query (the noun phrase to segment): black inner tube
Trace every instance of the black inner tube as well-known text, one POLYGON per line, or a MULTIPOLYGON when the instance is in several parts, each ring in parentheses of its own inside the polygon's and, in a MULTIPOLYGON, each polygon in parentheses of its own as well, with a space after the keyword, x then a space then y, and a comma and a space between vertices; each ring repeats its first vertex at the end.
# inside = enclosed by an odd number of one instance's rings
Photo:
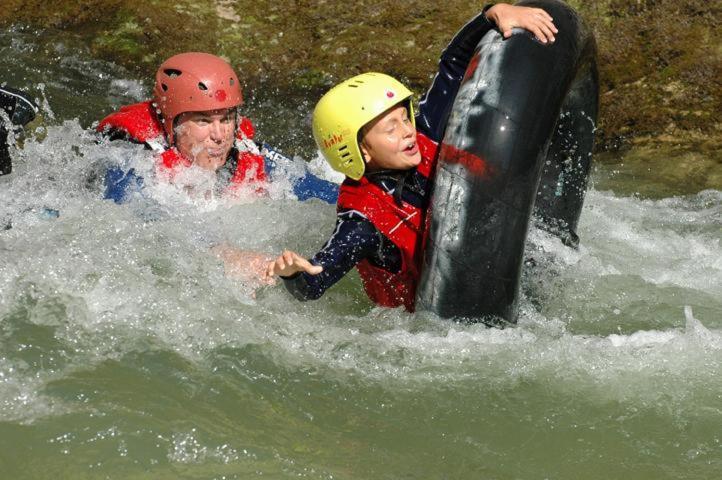
POLYGON ((528 32, 518 29, 511 38, 504 40, 498 31, 491 31, 480 41, 454 103, 441 148, 430 211, 429 226, 422 272, 416 300, 416 309, 431 311, 442 317, 497 323, 516 322, 519 282, 525 242, 535 200, 541 221, 561 237, 574 235, 586 186, 598 102, 595 39, 575 11, 559 0, 521 1, 519 5, 541 7, 551 14, 559 31, 553 44, 543 45, 528 32), (570 169, 567 161, 570 155, 585 162, 573 161, 570 169), (545 175, 537 196, 543 170, 545 175), (561 187, 557 187, 562 172, 561 187))
POLYGON ((558 236, 566 246, 577 248, 579 241, 576 231, 586 191, 591 164, 598 109, 598 76, 595 63, 581 67, 565 99, 542 169, 542 173, 534 207, 534 216, 537 220, 537 226, 558 236))

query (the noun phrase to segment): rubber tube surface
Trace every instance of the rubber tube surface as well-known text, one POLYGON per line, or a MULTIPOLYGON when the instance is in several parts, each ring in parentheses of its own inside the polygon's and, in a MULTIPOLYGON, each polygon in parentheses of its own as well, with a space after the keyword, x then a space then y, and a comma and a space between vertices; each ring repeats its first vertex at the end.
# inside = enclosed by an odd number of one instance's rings
POLYGON ((598 93, 599 89, 596 65, 592 63, 579 70, 579 74, 566 97, 543 165, 541 177, 534 208, 534 216, 538 219, 537 226, 558 236, 566 246, 577 248, 579 240, 576 231, 586 191, 591 164, 598 109, 598 93))
POLYGON ((441 147, 430 210, 425 253, 416 301, 417 310, 431 311, 441 316, 495 323, 500 319, 506 322, 516 322, 519 284, 525 240, 543 168, 547 160, 553 165, 541 191, 540 214, 554 220, 563 215, 567 230, 576 225, 583 195, 570 202, 570 193, 585 187, 588 168, 564 169, 570 145, 577 146, 574 155, 590 153, 597 102, 597 87, 594 39, 577 14, 563 2, 552 0, 519 2, 520 5, 541 7, 551 14, 559 31, 553 44, 543 45, 528 32, 519 29, 505 41, 497 30, 488 33, 480 42, 455 100, 441 147), (563 106, 574 113, 570 118, 591 117, 593 127, 584 129, 580 121, 568 122, 572 126, 555 129, 563 106), (567 172, 568 189, 554 189, 551 196, 545 192, 559 180, 559 171, 567 172), (580 129, 585 139, 565 142, 558 136, 577 135, 575 128, 580 129))

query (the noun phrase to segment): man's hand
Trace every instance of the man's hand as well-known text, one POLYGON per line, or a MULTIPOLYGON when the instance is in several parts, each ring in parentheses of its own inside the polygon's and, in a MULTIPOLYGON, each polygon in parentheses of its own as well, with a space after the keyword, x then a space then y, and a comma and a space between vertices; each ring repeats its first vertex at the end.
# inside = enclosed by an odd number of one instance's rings
POLYGON ((545 44, 549 42, 555 42, 554 34, 559 32, 554 25, 552 17, 544 9, 510 5, 501 3, 493 6, 486 13, 486 17, 495 23, 505 38, 509 38, 512 33, 512 29, 516 27, 523 28, 533 33, 539 41, 545 44))
POLYGON ((319 266, 313 265, 307 260, 294 252, 286 250, 276 259, 268 263, 266 273, 268 277, 272 278, 277 275, 287 277, 299 272, 305 272, 312 275, 317 275, 323 271, 323 267, 319 266))
POLYGON ((257 288, 264 285, 271 285, 275 284, 275 279, 266 274, 266 266, 270 256, 257 252, 241 250, 224 243, 211 249, 214 254, 224 262, 225 272, 228 277, 234 278, 240 280, 253 288, 257 288))

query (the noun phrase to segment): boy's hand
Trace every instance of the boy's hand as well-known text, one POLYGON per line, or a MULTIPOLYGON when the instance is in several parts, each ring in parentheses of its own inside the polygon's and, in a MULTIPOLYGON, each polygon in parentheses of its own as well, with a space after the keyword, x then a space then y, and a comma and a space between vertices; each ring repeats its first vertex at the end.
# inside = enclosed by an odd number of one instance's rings
POLYGON ((545 44, 549 42, 555 42, 554 34, 559 32, 554 25, 552 17, 543 9, 537 8, 510 5, 501 3, 493 6, 486 13, 486 17, 495 23, 505 38, 509 38, 512 33, 512 29, 516 27, 523 28, 533 33, 539 41, 545 44))
POLYGON ((286 250, 276 259, 268 263, 267 272, 267 277, 272 277, 276 275, 280 276, 287 277, 299 272, 305 272, 312 275, 317 275, 323 271, 323 267, 313 265, 307 260, 294 252, 286 250))

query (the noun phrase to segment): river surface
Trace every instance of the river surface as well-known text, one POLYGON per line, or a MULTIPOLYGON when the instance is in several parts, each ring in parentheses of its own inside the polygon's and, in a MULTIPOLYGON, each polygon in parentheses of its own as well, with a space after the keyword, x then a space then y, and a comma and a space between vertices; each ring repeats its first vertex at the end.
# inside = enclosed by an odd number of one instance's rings
MULTIPOLYGON (((288 246, 310 256, 333 230, 334 207, 320 202, 296 202, 280 181, 267 199, 234 202, 190 198, 161 186, 149 186, 145 195, 121 206, 102 200, 101 171, 112 162, 148 169, 149 153, 134 145, 98 143, 88 126, 118 106, 147 98, 149 83, 110 63, 93 60, 73 38, 51 38, 18 28, 0 34, 0 80, 31 92, 43 106, 44 121, 13 153, 15 171, 0 181, 0 477, 10 479, 232 479, 259 478, 376 479, 420 478, 477 479, 722 479, 722 193, 716 189, 650 200, 615 188, 616 167, 596 167, 580 223, 581 248, 573 251, 537 229, 530 232, 522 287, 521 314, 517 327, 501 330, 371 307, 355 274, 344 279, 319 301, 300 304, 280 286, 257 290, 227 275, 209 246, 225 241, 238 247, 274 253, 288 246)), ((292 103, 279 92, 258 95, 248 108, 265 138, 310 160, 308 114, 313 99, 292 103)))

